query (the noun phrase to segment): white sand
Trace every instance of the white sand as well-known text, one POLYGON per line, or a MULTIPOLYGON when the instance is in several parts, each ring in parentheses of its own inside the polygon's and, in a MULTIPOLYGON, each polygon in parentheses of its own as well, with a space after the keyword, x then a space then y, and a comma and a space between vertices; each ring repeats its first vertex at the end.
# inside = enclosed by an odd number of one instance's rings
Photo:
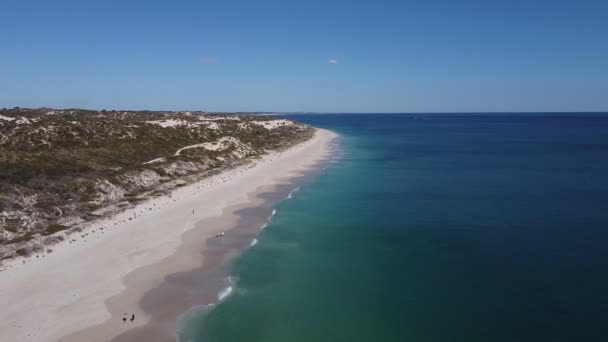
POLYGON ((145 121, 148 123, 158 125, 164 128, 171 127, 175 127, 181 125, 188 125, 188 122, 183 120, 173 119, 169 119, 165 120, 145 121))
MULTIPOLYGON (((183 150, 191 149, 196 148, 203 148, 207 150, 216 151, 220 151, 224 150, 230 146, 231 143, 237 146, 245 146, 239 140, 233 137, 223 137, 218 140, 214 142, 208 142, 191 145, 183 147, 176 151, 175 156, 179 156, 183 150)), ((251 150, 251 148, 247 145, 247 149, 251 150)))
POLYGON ((1 115, 0 116, 0 120, 11 121, 15 120, 14 118, 1 115))
POLYGON ((265 121, 255 121, 253 122, 254 124, 262 126, 267 129, 273 129, 279 127, 288 126, 294 124, 294 122, 290 120, 280 119, 275 119, 277 120, 265 121))
MULTIPOLYGON (((20 260, 11 261, 9 269, 0 273, 0 341, 56 341, 62 337, 106 321, 112 317, 104 304, 105 300, 124 291, 123 278, 132 271, 144 266, 155 264, 174 253, 179 246, 183 233, 194 227, 195 222, 222 214, 224 208, 247 202, 247 195, 262 186, 272 185, 323 158, 329 155, 331 142, 336 134, 325 130, 318 130, 314 138, 287 151, 269 155, 258 161, 176 190, 172 195, 153 199, 103 222, 83 233, 88 235, 83 238, 78 233, 76 242, 59 244, 51 247, 54 251, 44 257, 30 258, 25 264, 20 260)), ((110 332, 116 334, 145 323, 148 317, 134 308, 137 320, 135 324, 120 324, 122 331, 110 332)), ((150 283, 134 296, 140 296, 148 289, 159 284, 150 283)), ((210 226, 206 234, 213 237, 218 230, 210 226)))

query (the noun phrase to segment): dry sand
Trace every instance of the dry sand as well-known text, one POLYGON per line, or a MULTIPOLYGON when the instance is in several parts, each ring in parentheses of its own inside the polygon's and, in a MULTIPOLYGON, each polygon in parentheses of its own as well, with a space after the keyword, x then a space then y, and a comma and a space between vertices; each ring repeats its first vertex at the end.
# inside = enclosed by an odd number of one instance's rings
POLYGON ((290 177, 296 176, 319 161, 329 157, 335 134, 325 130, 318 130, 314 138, 284 152, 271 154, 260 160, 203 180, 176 190, 171 195, 152 199, 96 225, 76 240, 53 246, 53 252, 43 257, 12 261, 9 269, 0 273, 0 341, 108 341, 115 338, 122 340, 140 340, 159 326, 160 332, 171 334, 167 329, 174 329, 176 314, 188 307, 190 300, 210 302, 209 291, 191 297, 183 296, 187 291, 185 282, 195 279, 173 275, 195 269, 201 269, 199 284, 208 284, 212 292, 224 285, 208 275, 219 275, 222 262, 243 248, 243 237, 251 239, 253 226, 258 227, 270 209, 255 211, 254 207, 264 202, 264 198, 259 196, 260 191, 272 189, 290 177), (123 313, 136 314, 135 322, 122 323, 123 313), (220 239, 212 239, 219 231, 226 231, 226 236, 220 239), (157 300, 178 299, 173 306, 157 300), (218 250, 217 243, 227 244, 218 250), (239 226, 245 230, 232 229, 239 226))

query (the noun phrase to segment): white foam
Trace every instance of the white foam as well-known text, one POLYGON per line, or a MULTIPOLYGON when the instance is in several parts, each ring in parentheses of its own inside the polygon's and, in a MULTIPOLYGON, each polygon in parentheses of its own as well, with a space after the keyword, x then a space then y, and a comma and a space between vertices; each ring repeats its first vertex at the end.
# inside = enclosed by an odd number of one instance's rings
POLYGON ((228 280, 228 286, 220 291, 217 296, 217 301, 214 303, 196 306, 191 308, 187 311, 178 316, 177 320, 176 339, 179 342, 179 335, 184 331, 184 327, 188 324, 189 321, 198 316, 209 311, 216 305, 221 302, 233 293, 233 286, 235 282, 235 277, 229 275, 228 280))
POLYGON ((288 194, 287 199, 291 199, 294 193, 298 191, 300 188, 298 187, 296 188, 288 194))
POLYGON ((263 224, 260 228, 260 230, 262 230, 267 227, 267 226, 270 222, 272 219, 272 218, 276 213, 277 212, 276 209, 273 209, 271 213, 271 214, 266 222, 266 223, 263 224))
POLYGON ((251 242, 250 246, 255 246, 257 243, 258 241, 255 237, 251 242))
POLYGON ((235 283, 235 279, 233 276, 229 276, 228 279, 228 286, 222 290, 218 293, 218 299, 217 303, 221 302, 223 300, 233 293, 233 286, 235 283))
POLYGON ((227 297, 233 292, 233 288, 232 285, 230 285, 218 293, 218 302, 222 301, 223 300, 227 297))

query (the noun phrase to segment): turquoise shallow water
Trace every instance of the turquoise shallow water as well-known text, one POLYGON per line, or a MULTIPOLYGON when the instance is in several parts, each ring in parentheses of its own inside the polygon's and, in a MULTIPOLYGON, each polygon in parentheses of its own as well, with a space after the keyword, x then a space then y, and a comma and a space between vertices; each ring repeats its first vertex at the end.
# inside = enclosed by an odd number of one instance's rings
POLYGON ((350 115, 297 115, 295 119, 338 131, 342 136, 342 156, 314 181, 303 186, 292 198, 277 205, 277 214, 258 238, 258 243, 235 261, 232 273, 236 280, 232 294, 215 307, 190 319, 180 334, 180 341, 608 341, 608 133, 608 115, 558 115, 350 115))

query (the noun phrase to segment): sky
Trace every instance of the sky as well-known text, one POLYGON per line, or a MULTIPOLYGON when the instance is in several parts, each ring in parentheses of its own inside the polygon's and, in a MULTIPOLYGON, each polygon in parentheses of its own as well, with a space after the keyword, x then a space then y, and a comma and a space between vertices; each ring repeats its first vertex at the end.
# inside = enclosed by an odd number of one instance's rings
POLYGON ((32 107, 118 109, 303 112, 462 112, 585 111, 608 111, 608 1, 525 0, 375 1, 287 1, 225 1, 0 0, 0 107, 32 107))

